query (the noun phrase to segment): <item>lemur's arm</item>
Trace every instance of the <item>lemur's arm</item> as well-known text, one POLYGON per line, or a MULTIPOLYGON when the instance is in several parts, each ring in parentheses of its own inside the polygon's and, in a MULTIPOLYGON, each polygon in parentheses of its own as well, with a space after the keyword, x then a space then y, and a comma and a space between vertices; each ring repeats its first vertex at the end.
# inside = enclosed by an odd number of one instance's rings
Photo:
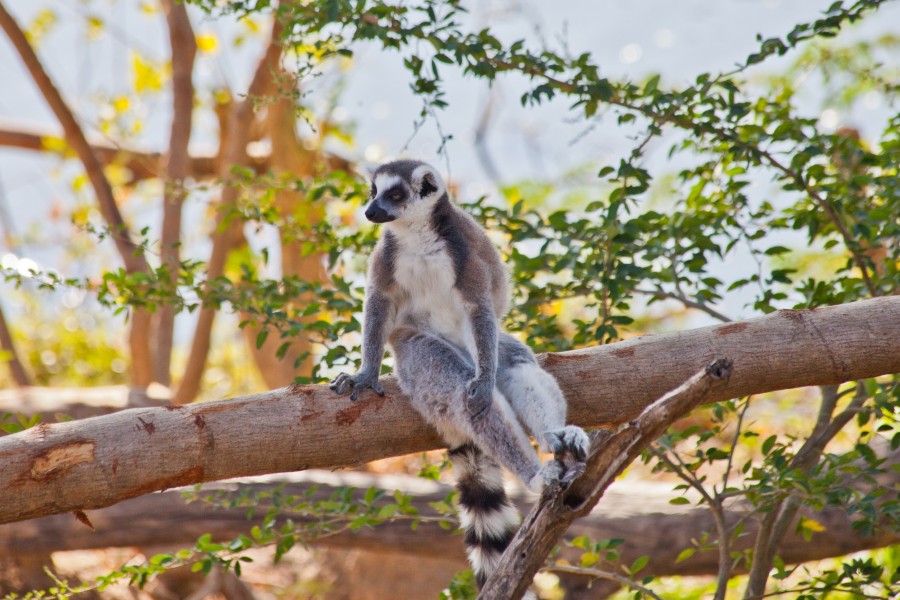
POLYGON ((377 381, 381 368, 388 331, 388 324, 392 319, 393 307, 389 298, 380 292, 372 291, 366 298, 364 310, 363 337, 363 359, 360 372, 368 375, 377 381))
POLYGON ((466 403, 467 409, 472 419, 479 419, 493 402, 493 393, 496 382, 498 345, 498 329, 497 320, 490 298, 483 298, 473 305, 469 312, 477 353, 475 378, 468 383, 466 403))
POLYGON ((375 292, 367 295, 364 308, 363 341, 362 347, 363 357, 362 365, 356 375, 351 376, 345 373, 339 375, 330 383, 330 388, 339 394, 343 395, 350 391, 350 399, 356 401, 361 389, 370 388, 383 397, 384 391, 378 380, 379 379, 387 332, 387 325, 391 317, 392 307, 389 298, 382 294, 375 292))
POLYGON ((349 390, 351 400, 355 401, 361 389, 370 388, 378 394, 384 396, 384 391, 378 380, 380 375, 385 345, 395 313, 395 308, 391 299, 384 291, 388 283, 390 273, 385 271, 385 261, 390 259, 380 246, 373 255, 364 307, 363 336, 362 350, 363 354, 362 364, 357 374, 352 376, 342 373, 331 382, 330 389, 344 396, 349 390))

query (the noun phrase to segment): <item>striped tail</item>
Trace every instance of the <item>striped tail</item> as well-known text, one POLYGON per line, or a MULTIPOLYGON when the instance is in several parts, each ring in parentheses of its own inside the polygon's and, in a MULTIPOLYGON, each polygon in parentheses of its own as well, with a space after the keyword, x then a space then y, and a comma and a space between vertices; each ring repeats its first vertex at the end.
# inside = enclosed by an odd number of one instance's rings
POLYGON ((505 493, 501 469, 497 463, 470 442, 449 451, 449 456, 456 473, 460 522, 464 530, 467 553, 480 590, 499 562, 500 558, 519 526, 519 514, 505 493))

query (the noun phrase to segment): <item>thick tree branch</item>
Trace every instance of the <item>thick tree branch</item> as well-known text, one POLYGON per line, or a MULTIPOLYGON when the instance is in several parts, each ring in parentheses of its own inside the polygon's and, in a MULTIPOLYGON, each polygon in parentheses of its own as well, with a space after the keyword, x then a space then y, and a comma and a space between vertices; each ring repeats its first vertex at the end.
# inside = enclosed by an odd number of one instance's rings
MULTIPOLYGON (((330 468, 360 464, 380 458, 442 447, 438 434, 425 425, 391 378, 386 378, 384 398, 368 393, 355 403, 321 385, 293 386, 256 395, 180 407, 133 409, 80 421, 44 425, 0 439, 0 523, 80 509, 94 509, 157 490, 205 481, 314 468, 330 468)), ((669 334, 640 337, 600 347, 542 356, 542 364, 557 378, 569 401, 569 421, 586 427, 626 423, 662 394, 681 383, 716 356, 731 356, 736 366, 727 384, 708 395, 709 402, 788 388, 836 383, 900 372, 896 340, 900 338, 900 297, 887 297, 813 310, 779 311, 761 318, 669 334)))

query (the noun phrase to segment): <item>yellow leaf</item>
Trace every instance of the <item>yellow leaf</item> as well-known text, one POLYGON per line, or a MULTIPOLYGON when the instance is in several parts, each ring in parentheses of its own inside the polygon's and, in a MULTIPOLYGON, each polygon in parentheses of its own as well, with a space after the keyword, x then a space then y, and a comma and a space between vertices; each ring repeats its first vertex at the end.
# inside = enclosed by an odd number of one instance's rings
POLYGON ((821 532, 825 530, 825 528, 822 524, 815 520, 803 517, 805 518, 801 518, 800 528, 815 532, 821 532))
POLYGON ((54 136, 42 136, 41 141, 42 147, 47 150, 52 152, 63 153, 67 151, 68 147, 67 143, 63 138, 54 136))
POLYGON ((74 191, 78 191, 84 188, 88 181, 87 174, 81 173, 74 178, 71 185, 74 191))
POLYGON ((96 40, 100 38, 104 31, 105 24, 102 18, 93 15, 88 17, 87 22, 87 35, 89 40, 96 40))
POLYGON ((123 166, 115 164, 108 164, 103 167, 104 172, 111 185, 115 187, 125 185, 132 180, 132 176, 131 171, 123 166))
POLYGON ((44 9, 39 11, 26 28, 24 32, 28 41, 32 46, 36 46, 40 43, 42 38, 50 31, 57 22, 58 18, 55 12, 49 9, 44 9))
POLYGON ((231 94, 228 90, 224 89, 218 89, 213 92, 213 96, 218 106, 223 106, 229 104, 232 100, 231 94))
POLYGON ((132 53, 133 84, 136 92, 141 93, 152 91, 158 91, 162 88, 163 80, 162 69, 154 65, 148 60, 143 59, 138 53, 132 53))
POLYGON ((582 555, 581 560, 581 567, 588 567, 592 566, 598 562, 600 557, 598 553, 592 552, 587 552, 582 555))
POLYGON ((218 49, 218 41, 214 34, 208 33, 207 33, 196 36, 196 41, 198 49, 202 52, 211 54, 216 52, 218 49))
POLYGON ((124 96, 119 96, 112 101, 112 105, 116 112, 122 112, 126 111, 129 107, 130 102, 128 98, 124 96))
POLYGON ((259 33, 260 29, 259 25, 253 20, 247 17, 240 18, 240 23, 250 32, 255 33, 259 33))

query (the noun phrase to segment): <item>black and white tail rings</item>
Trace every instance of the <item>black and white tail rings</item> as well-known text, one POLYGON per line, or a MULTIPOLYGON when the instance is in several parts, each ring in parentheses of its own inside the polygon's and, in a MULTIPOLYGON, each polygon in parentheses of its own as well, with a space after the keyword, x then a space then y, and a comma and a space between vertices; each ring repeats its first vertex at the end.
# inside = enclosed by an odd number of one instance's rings
POLYGON ((470 442, 451 450, 449 456, 456 473, 460 522, 465 534, 466 550, 480 589, 496 566, 519 526, 519 513, 505 493, 501 469, 495 461, 470 442))

